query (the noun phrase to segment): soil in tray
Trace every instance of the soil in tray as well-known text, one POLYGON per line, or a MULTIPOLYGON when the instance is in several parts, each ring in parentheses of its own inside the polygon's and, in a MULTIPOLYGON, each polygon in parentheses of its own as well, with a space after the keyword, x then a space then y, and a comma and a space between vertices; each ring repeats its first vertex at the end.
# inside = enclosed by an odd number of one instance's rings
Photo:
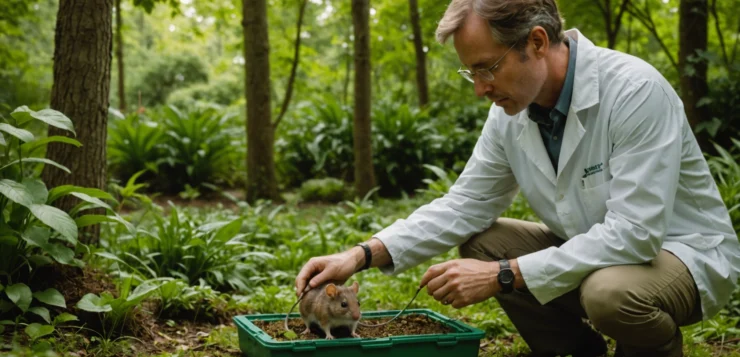
MULTIPOLYGON (((363 338, 379 338, 393 336, 434 334, 443 334, 455 332, 455 330, 423 314, 411 314, 401 316, 388 324, 378 327, 372 327, 358 326, 356 332, 363 338)), ((275 321, 254 320, 251 322, 267 333, 274 339, 280 341, 288 341, 289 339, 284 336, 285 331, 283 319, 275 321)), ((326 338, 324 334, 317 326, 312 326, 310 334, 305 335, 300 334, 305 330, 305 325, 302 319, 298 318, 288 319, 288 324, 291 330, 297 334, 296 340, 304 340, 321 339, 326 338)), ((336 338, 350 337, 349 328, 332 329, 332 335, 336 338)), ((389 320, 389 318, 362 318, 361 322, 367 324, 378 324, 389 320)))

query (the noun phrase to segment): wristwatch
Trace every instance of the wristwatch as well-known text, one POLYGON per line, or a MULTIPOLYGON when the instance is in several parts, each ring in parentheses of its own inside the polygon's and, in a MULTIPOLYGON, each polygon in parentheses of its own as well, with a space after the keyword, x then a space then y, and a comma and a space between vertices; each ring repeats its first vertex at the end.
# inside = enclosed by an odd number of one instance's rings
POLYGON ((515 274, 511 268, 508 260, 504 259, 499 260, 500 270, 497 277, 498 282, 501 286, 501 293, 506 294, 511 293, 514 288, 514 284, 515 274))

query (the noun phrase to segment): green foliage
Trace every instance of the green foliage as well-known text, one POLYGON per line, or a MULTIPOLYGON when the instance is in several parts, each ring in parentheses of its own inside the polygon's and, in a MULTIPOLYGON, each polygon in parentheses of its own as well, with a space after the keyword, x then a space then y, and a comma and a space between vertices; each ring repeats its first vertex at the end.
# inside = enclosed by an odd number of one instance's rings
POLYGON ((316 201, 330 202, 334 203, 342 201, 349 198, 349 190, 343 181, 333 178, 325 178, 323 179, 312 179, 303 183, 299 191, 300 196, 302 200, 307 202, 316 201))
POLYGON ((40 268, 53 264, 84 266, 83 262, 75 258, 75 250, 78 246, 78 227, 90 224, 92 216, 80 213, 91 208, 103 208, 112 213, 111 217, 122 221, 103 200, 115 201, 109 194, 97 189, 65 185, 49 190, 39 176, 40 171, 34 165, 49 164, 69 173, 67 168, 48 159, 28 156, 51 142, 59 142, 79 146, 79 142, 71 138, 56 136, 38 139, 26 128, 33 123, 43 123, 74 133, 72 121, 60 112, 48 109, 35 112, 23 106, 13 111, 9 117, 3 117, 0 123, 0 171, 4 178, 0 180, 0 293, 0 317, 13 319, 15 324, 25 324, 25 332, 33 342, 54 332, 56 325, 75 319, 71 314, 60 314, 52 320, 50 310, 43 305, 66 309, 65 298, 56 290, 52 288, 33 292, 34 277, 40 268), (67 213, 50 205, 67 194, 76 197, 80 202, 67 213), (41 318, 45 324, 25 321, 41 318))
POLYGON ((450 188, 458 178, 458 174, 454 171, 445 172, 442 168, 431 165, 426 165, 425 163, 424 167, 432 171, 437 176, 436 180, 429 178, 422 180, 428 187, 425 189, 418 189, 417 192, 424 194, 425 197, 429 199, 435 199, 443 196, 448 192, 450 188))
POLYGON ((233 104, 244 95, 244 81, 242 76, 222 76, 205 83, 198 83, 191 86, 173 91, 167 98, 167 104, 182 108, 192 106, 194 102, 212 103, 229 106, 233 104))
POLYGON ((717 156, 712 156, 707 159, 708 164, 717 183, 718 189, 729 211, 734 228, 736 232, 740 232, 740 142, 736 139, 731 139, 734 145, 729 152, 715 143, 715 149, 720 154, 717 156))
POLYGON ((136 281, 135 277, 122 273, 118 288, 119 296, 117 297, 106 291, 98 295, 91 293, 84 295, 76 305, 79 310, 95 313, 101 313, 103 316, 103 337, 108 340, 115 334, 120 334, 128 325, 132 320, 134 314, 145 299, 153 295, 168 279, 150 279, 142 282, 136 286, 136 281))
POLYGON ((699 139, 707 138, 719 143, 725 147, 732 146, 731 138, 737 138, 740 134, 740 119, 737 113, 740 112, 740 74, 733 77, 720 77, 709 82, 709 87, 710 91, 708 96, 701 99, 698 105, 703 106, 709 106, 712 118, 698 124, 694 130, 699 139))
POLYGON ((245 241, 247 234, 241 232, 243 219, 230 217, 228 221, 219 221, 211 220, 206 217, 194 217, 180 211, 172 204, 169 219, 155 215, 155 227, 150 230, 140 229, 133 235, 124 234, 108 244, 109 252, 98 252, 97 255, 109 259, 121 269, 135 273, 140 277, 149 278, 172 277, 182 279, 192 284, 202 279, 216 289, 228 288, 246 290, 252 283, 253 277, 260 276, 259 265, 273 256, 262 252, 253 251, 245 241))
POLYGON ((159 124, 137 113, 132 113, 123 118, 115 118, 109 121, 108 130, 107 153, 110 173, 115 177, 125 179, 132 177, 135 173, 147 170, 156 173, 159 167, 164 161, 163 157, 165 153, 162 144, 164 132, 159 124))
POLYGON ((153 120, 138 114, 132 114, 122 119, 115 119, 109 128, 108 155, 112 173, 119 179, 127 180, 137 172, 146 171, 140 175, 143 181, 149 181, 153 189, 173 193, 181 192, 188 185, 194 189, 206 183, 224 183, 231 186, 242 177, 233 173, 241 171, 245 149, 243 126, 239 125, 233 113, 217 107, 196 108, 186 111, 182 111, 172 105, 151 113, 153 120))
POLYGON ((189 283, 182 280, 172 280, 162 285, 159 290, 160 306, 160 317, 165 318, 179 318, 177 319, 190 318, 193 320, 207 320, 214 321, 218 316, 229 304, 230 295, 226 294, 222 294, 215 290, 202 280, 196 285, 191 286, 189 283))
POLYGON ((245 151, 245 146, 242 141, 244 137, 244 130, 241 125, 237 126, 235 122, 235 115, 229 112, 223 113, 217 108, 197 109, 184 112, 172 106, 163 109, 161 120, 164 125, 167 138, 163 144, 163 148, 166 153, 164 160, 166 164, 161 166, 159 171, 162 177, 166 177, 167 182, 161 182, 164 189, 169 192, 179 192, 188 184, 193 187, 197 187, 206 182, 217 183, 221 182, 234 183, 234 173, 243 159, 245 151))
POLYGON ((178 89, 187 87, 196 83, 208 81, 208 74, 207 69, 200 57, 192 53, 165 54, 154 58, 151 63, 127 90, 127 98, 130 103, 136 103, 138 99, 138 94, 141 93, 142 106, 147 107, 164 104, 170 93, 178 89))
POLYGON ((341 104, 335 96, 327 94, 317 98, 310 102, 299 103, 280 125, 275 145, 276 159, 276 167, 280 177, 288 187, 294 187, 311 178, 332 177, 348 180, 352 180, 354 174, 353 169, 353 126, 351 109, 341 104))

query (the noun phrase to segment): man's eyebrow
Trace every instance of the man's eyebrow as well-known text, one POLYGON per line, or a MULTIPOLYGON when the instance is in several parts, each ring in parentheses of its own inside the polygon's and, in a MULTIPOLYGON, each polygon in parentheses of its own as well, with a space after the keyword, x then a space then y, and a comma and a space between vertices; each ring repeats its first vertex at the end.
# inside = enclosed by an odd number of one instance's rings
POLYGON ((471 70, 473 70, 477 68, 483 67, 489 62, 493 59, 491 58, 484 58, 468 67, 467 68, 471 70))

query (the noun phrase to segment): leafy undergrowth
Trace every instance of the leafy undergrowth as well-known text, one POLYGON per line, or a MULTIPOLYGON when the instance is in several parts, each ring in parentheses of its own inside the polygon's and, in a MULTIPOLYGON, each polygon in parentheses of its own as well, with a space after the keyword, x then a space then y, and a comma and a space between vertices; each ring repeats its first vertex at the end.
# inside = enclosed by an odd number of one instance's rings
MULTIPOLYGON (((86 261, 90 267, 83 269, 68 267, 50 273, 48 283, 62 293, 70 309, 80 320, 78 325, 59 328, 44 341, 51 352, 32 352, 31 342, 21 328, 6 328, 1 337, 0 355, 15 356, 223 356, 240 356, 237 331, 231 319, 234 315, 257 313, 286 313, 296 300, 291 281, 298 269, 311 256, 342 250, 360 240, 366 239, 377 229, 407 215, 430 198, 417 197, 400 200, 346 202, 340 205, 303 204, 290 200, 284 205, 265 204, 247 207, 242 204, 210 206, 200 202, 194 207, 177 207, 180 221, 162 221, 160 230, 193 234, 190 244, 205 244, 209 237, 224 236, 243 239, 251 250, 239 254, 243 255, 258 250, 273 257, 252 263, 253 275, 243 282, 246 289, 229 289, 228 283, 218 292, 203 280, 218 277, 205 275, 190 282, 165 276, 167 268, 153 275, 156 259, 136 261, 126 260, 126 252, 149 252, 131 237, 123 239, 126 233, 115 229, 103 231, 111 237, 104 238, 100 248, 92 248, 86 261), (80 300, 88 301, 86 308, 102 308, 122 299, 147 295, 145 299, 131 307, 111 330, 111 312, 89 312, 78 308, 80 300), (242 230, 250 235, 242 237, 216 225, 213 231, 202 228, 201 222, 232 222, 237 218, 244 220, 242 230)), ((430 309, 486 331, 486 336, 481 342, 479 356, 526 356, 530 351, 494 299, 458 310, 438 303, 423 290, 409 307, 430 309)), ((413 297, 420 278, 428 266, 457 257, 457 250, 452 250, 444 254, 394 277, 388 277, 374 269, 351 277, 359 283, 363 311, 399 310, 413 297)), ((709 321, 684 328, 686 357, 740 356, 737 312, 731 308, 709 321)), ((146 215, 132 212, 128 219, 152 239, 160 240, 164 237, 153 222, 146 223, 146 215)), ((532 213, 521 199, 517 199, 507 216, 532 219, 532 213)), ((611 357, 614 352, 614 341, 608 339, 611 357)), ((34 347, 40 351, 45 347, 36 343, 34 347)))

